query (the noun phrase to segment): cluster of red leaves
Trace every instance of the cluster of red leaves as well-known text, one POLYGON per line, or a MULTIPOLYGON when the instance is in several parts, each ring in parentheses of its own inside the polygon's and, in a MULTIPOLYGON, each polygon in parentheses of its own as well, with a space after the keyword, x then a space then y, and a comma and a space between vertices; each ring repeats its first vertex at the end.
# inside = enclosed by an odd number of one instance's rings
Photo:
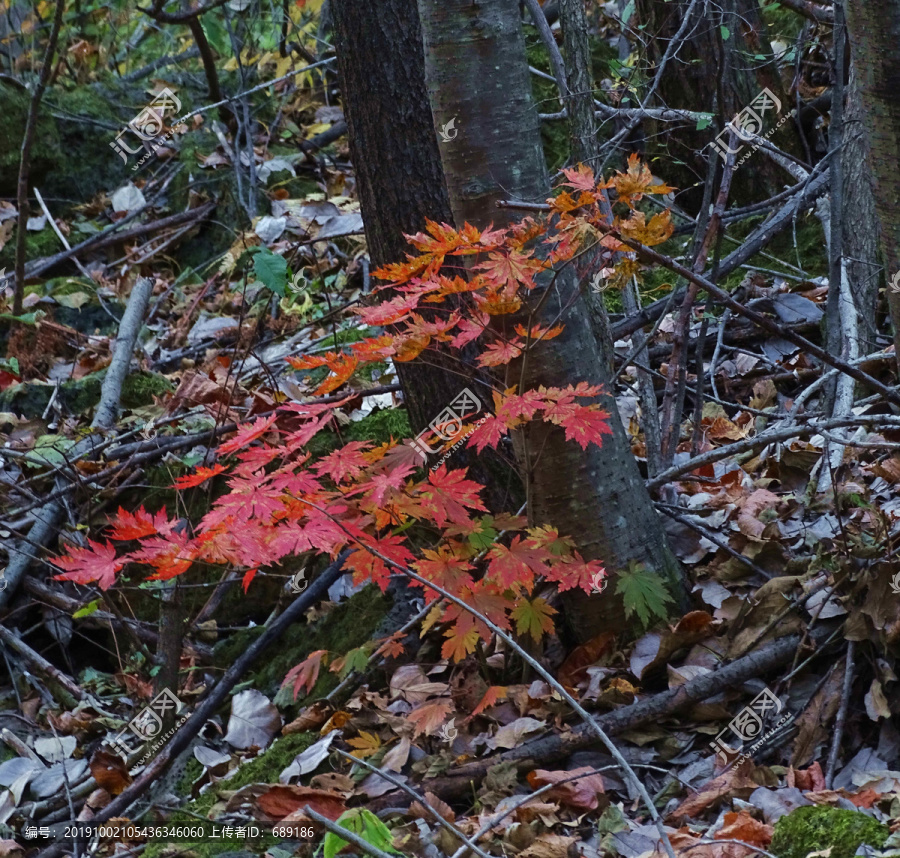
MULTIPOLYGON (((190 530, 162 509, 155 514, 121 511, 110 521, 109 540, 138 543, 135 549, 121 553, 108 541, 74 549, 54 562, 66 572, 58 578, 110 588, 127 562, 150 567, 152 580, 177 577, 198 563, 243 567, 245 591, 261 567, 276 567, 287 557, 310 552, 335 557, 345 548, 352 549, 346 564, 358 581, 371 580, 384 590, 392 573, 407 566, 478 610, 500 627, 538 638, 552 627, 552 608, 533 592, 537 579, 589 592, 602 565, 585 559, 552 526, 527 527, 524 520, 509 516, 486 518, 478 483, 466 478, 466 471, 441 467, 423 477, 416 451, 406 445, 353 442, 316 459, 307 450, 310 441, 328 426, 342 402, 292 404, 241 428, 217 453, 236 461, 200 469, 176 482, 175 489, 191 488, 223 473, 230 488, 190 530), (485 530, 486 524, 511 535, 481 554, 474 535, 485 530), (411 523, 418 523, 414 544, 410 537, 411 523)), ((348 346, 349 351, 288 359, 298 369, 328 368, 329 373, 316 392, 320 396, 338 389, 364 364, 386 359, 411 360, 436 341, 458 349, 479 339, 486 341, 478 362, 484 366, 505 365, 528 349, 559 334, 562 326, 515 325, 515 336, 505 336, 489 319, 518 311, 538 274, 570 258, 602 219, 603 191, 614 187, 629 214, 612 225, 649 243, 672 229, 661 214, 646 224, 633 206, 643 193, 667 193, 668 187, 651 184, 650 172, 634 159, 626 172, 598 186, 588 168, 566 171, 567 185, 581 193, 576 201, 565 191, 550 201, 553 217, 542 224, 529 219, 505 229, 479 231, 467 223, 461 230, 429 222, 428 233, 409 238, 420 254, 377 272, 399 295, 358 313, 368 325, 391 326, 391 331, 348 346), (438 306, 453 296, 453 308, 444 316, 427 322, 416 310, 420 305, 438 306), (449 257, 476 257, 450 278, 449 257), (532 247, 539 236, 552 248, 543 260, 532 247)), ((543 387, 518 394, 514 386, 493 394, 494 409, 469 436, 468 444, 480 451, 532 420, 553 423, 584 448, 609 433, 608 414, 592 401, 601 390, 583 382, 565 389, 543 387)), ((462 660, 490 630, 459 606, 436 605, 425 624, 447 623, 444 656, 462 660)), ((614 240, 605 235, 598 242, 609 250, 620 250, 614 240)))

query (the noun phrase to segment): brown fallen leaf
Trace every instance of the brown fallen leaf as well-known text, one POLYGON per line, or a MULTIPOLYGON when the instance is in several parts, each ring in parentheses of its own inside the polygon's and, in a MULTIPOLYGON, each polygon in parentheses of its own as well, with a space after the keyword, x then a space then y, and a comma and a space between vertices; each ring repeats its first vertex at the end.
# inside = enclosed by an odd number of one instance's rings
POLYGON ((789 769, 786 776, 786 782, 789 787, 795 787, 805 792, 825 789, 825 778, 820 764, 817 760, 808 769, 804 770, 789 769))
POLYGON ((120 794, 133 782, 125 762, 116 755, 101 749, 96 751, 90 761, 89 765, 91 773, 98 785, 114 796, 120 794))
POLYGON ((558 679, 565 685, 573 688, 586 676, 585 671, 587 667, 593 665, 606 653, 612 651, 616 636, 611 632, 603 632, 590 640, 586 643, 573 649, 558 670, 558 679))
POLYGON ((688 817, 695 818, 706 809, 719 802, 722 798, 736 796, 747 798, 759 785, 749 776, 748 771, 753 766, 750 760, 729 770, 704 784, 696 793, 690 796, 670 813, 666 821, 670 823, 678 823, 688 817))
MULTIPOLYGON (((456 819, 456 815, 450 806, 433 793, 426 792, 424 797, 432 809, 442 817, 445 821, 454 822, 456 819)), ((432 812, 416 799, 410 806, 408 814, 413 819, 420 818, 427 821, 434 819, 432 812)))
POLYGON ((725 813, 723 820, 723 827, 713 835, 715 839, 731 839, 740 840, 752 845, 767 848, 772 838, 774 831, 773 826, 768 825, 753 818, 745 810, 738 813, 732 812, 725 813))
POLYGON ((297 718, 282 728, 282 734, 286 735, 320 729, 332 714, 334 708, 324 701, 318 701, 310 706, 305 708, 297 718))
POLYGON ((337 820, 346 809, 343 796, 339 793, 326 790, 315 789, 294 785, 275 785, 257 799, 257 805, 269 816, 278 821, 298 821, 304 817, 296 817, 307 804, 313 810, 332 820, 337 820))
POLYGON ((570 848, 579 840, 574 837, 567 837, 559 835, 549 834, 543 836, 536 840, 530 846, 519 853, 518 858, 567 858, 571 855, 570 848))
POLYGON ((596 809, 599 803, 597 796, 606 793, 602 777, 590 767, 581 767, 570 771, 558 771, 534 770, 527 775, 528 784, 534 789, 551 784, 558 784, 546 794, 547 798, 580 809, 596 809), (585 775, 575 780, 570 779, 581 774, 585 775))

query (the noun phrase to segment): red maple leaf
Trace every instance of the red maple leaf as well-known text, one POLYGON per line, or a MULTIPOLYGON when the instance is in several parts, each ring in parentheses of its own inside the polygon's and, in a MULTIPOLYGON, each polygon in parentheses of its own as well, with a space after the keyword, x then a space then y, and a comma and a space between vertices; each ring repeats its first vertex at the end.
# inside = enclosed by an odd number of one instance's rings
POLYGON ((516 338, 508 341, 496 341, 488 345, 485 351, 478 359, 479 366, 497 366, 507 364, 518 357, 522 354, 522 341, 516 338))
POLYGON ((312 691, 317 681, 323 660, 328 654, 326 650, 318 650, 313 652, 302 662, 291 669, 285 677, 283 683, 284 687, 293 681, 293 694, 295 701, 300 690, 305 689, 307 694, 312 691))
POLYGON ((582 163, 576 167, 570 168, 564 168, 562 171, 568 181, 559 183, 577 190, 588 191, 593 191, 595 187, 596 183, 593 171, 590 167, 582 163))
POLYGON ((236 437, 218 447, 218 455, 226 455, 242 449, 267 432, 277 419, 277 415, 273 414, 265 418, 260 417, 252 424, 245 424, 239 427, 236 437))
POLYGON ((133 515, 120 507, 117 514, 109 521, 113 528, 110 534, 110 538, 123 541, 138 539, 152 535, 170 533, 172 526, 169 522, 165 509, 159 510, 155 516, 151 516, 142 505, 133 515))
POLYGON ((53 577, 57 580, 67 580, 82 584, 97 582, 102 590, 107 590, 115 583, 116 575, 124 566, 124 560, 117 559, 115 547, 110 543, 101 544, 88 539, 88 547, 84 548, 71 547, 67 555, 52 560, 53 564, 67 571, 63 574, 53 577))
POLYGON ((225 467, 220 464, 216 464, 213 468, 202 467, 198 467, 193 474, 181 476, 176 479, 172 487, 176 489, 184 489, 198 486, 213 477, 225 471, 225 467))
POLYGON ((368 442, 361 442, 353 441, 327 455, 317 462, 313 469, 320 475, 327 474, 338 484, 346 478, 355 479, 363 472, 368 465, 367 460, 362 451, 366 450, 372 445, 368 442))
POLYGON ((495 545, 488 554, 490 559, 489 572, 491 579, 504 590, 521 584, 530 592, 534 575, 546 575, 548 571, 547 563, 552 557, 549 551, 538 545, 529 545, 528 539, 523 541, 522 536, 515 536, 509 547, 499 544, 495 545))
POLYGON ((423 487, 421 494, 421 504, 423 511, 433 518, 439 527, 443 527, 449 522, 460 524, 468 523, 470 518, 466 508, 487 512, 487 508, 477 495, 482 487, 478 482, 465 479, 466 469, 448 471, 445 465, 441 465, 436 471, 429 473, 429 487, 423 487))

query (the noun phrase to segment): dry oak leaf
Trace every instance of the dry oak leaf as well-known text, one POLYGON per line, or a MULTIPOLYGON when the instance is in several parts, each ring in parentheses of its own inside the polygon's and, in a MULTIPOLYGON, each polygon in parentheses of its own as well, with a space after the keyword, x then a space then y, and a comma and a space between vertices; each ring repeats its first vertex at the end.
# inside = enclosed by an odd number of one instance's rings
MULTIPOLYGON (((437 796, 430 792, 425 792, 424 797, 430 807, 441 817, 446 821, 453 822, 456 820, 456 815, 450 806, 437 796)), ((416 800, 409 806, 408 816, 414 819, 419 818, 429 821, 434 818, 432 813, 420 801, 416 800)))
POLYGON ((528 784, 534 789, 551 784, 557 785, 547 793, 547 798, 575 808, 590 810, 598 808, 598 795, 606 793, 602 777, 590 767, 581 767, 568 771, 534 770, 527 775, 528 784))
POLYGON ((307 805, 313 810, 333 821, 337 820, 346 810, 343 797, 340 793, 326 790, 308 788, 296 785, 278 785, 272 787, 258 798, 257 803, 258 807, 274 820, 298 821, 289 817, 299 812, 307 805))
POLYGON ((719 802, 722 798, 737 796, 746 799, 759 785, 750 777, 748 770, 753 767, 749 760, 743 764, 728 770, 721 775, 709 781, 672 811, 665 820, 670 823, 678 822, 688 817, 697 818, 703 811, 719 802))

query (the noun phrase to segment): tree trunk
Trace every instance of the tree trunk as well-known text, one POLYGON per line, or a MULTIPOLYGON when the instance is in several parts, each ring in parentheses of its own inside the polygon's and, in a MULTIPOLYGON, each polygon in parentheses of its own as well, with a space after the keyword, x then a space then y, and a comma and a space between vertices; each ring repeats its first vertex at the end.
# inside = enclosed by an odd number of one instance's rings
MULTIPOLYGON (((876 216, 880 224, 881 249, 889 283, 900 268, 900 174, 896 168, 900 157, 900 57, 897 52, 897 38, 900 33, 900 0, 867 0, 866 3, 845 3, 853 65, 856 73, 868 142, 868 166, 870 171, 876 216)), ((900 293, 889 287, 887 291, 895 348, 900 356, 900 293)))
MULTIPOLYGON (((332 0, 331 4, 344 113, 372 268, 403 260, 413 250, 403 235, 423 231, 426 219, 454 224, 426 89, 422 36, 416 0, 332 0)), ((474 381, 480 373, 461 359, 468 356, 427 348, 415 362, 395 362, 404 394, 405 404, 414 434, 424 429, 467 385, 483 395, 488 388, 474 381)), ((505 462, 491 449, 477 455, 474 450, 462 449, 454 452, 454 467, 469 467, 470 476, 485 485, 484 500, 492 511, 501 511, 520 506, 522 491, 505 462)), ((427 318, 436 318, 423 309, 419 312, 427 318)))
MULTIPOLYGON (((509 222, 510 216, 494 204, 503 197, 542 201, 549 193, 549 183, 541 147, 537 114, 533 104, 517 0, 497 0, 488 4, 459 0, 419 0, 424 37, 428 90, 437 126, 455 119, 459 134, 440 148, 452 208, 458 224, 467 221, 479 227, 509 222)), ((681 606, 686 600, 680 569, 667 547, 663 531, 633 457, 613 398, 607 396, 604 405, 610 412, 613 436, 605 436, 602 449, 591 445, 586 451, 565 440, 563 433, 549 424, 531 424, 522 468, 530 478, 530 517, 535 524, 552 524, 576 539, 585 558, 601 558, 612 575, 634 561, 662 574, 681 606)), ((539 384, 565 386, 581 380, 611 388, 610 357, 591 332, 583 299, 562 310, 575 282, 564 272, 546 303, 542 317, 553 320, 561 312, 564 333, 528 359, 523 389, 536 388, 539 384)), ((601 597, 587 598, 582 594, 566 601, 566 619, 582 641, 604 630, 624 631, 626 627, 621 599, 610 585, 601 597)), ((530 295, 532 307, 542 298, 544 286, 530 295)))
MULTIPOLYGON (((401 261, 411 249, 403 234, 414 234, 424 229, 426 217, 439 222, 453 222, 424 81, 424 57, 416 0, 332 0, 332 11, 343 107, 349 131, 350 148, 372 266, 401 261)), ((435 367, 423 362, 396 364, 405 395, 405 401, 413 431, 421 431, 465 386, 466 380, 448 360, 435 367)), ((429 351, 424 355, 430 363, 438 363, 440 357, 429 351)))
POLYGON ((869 149, 865 130, 857 73, 852 70, 845 103, 842 158, 844 223, 853 227, 845 230, 843 236, 845 263, 860 322, 860 355, 870 354, 878 349, 876 319, 880 281, 879 246, 880 227, 875 208, 872 177, 869 165, 869 149))

